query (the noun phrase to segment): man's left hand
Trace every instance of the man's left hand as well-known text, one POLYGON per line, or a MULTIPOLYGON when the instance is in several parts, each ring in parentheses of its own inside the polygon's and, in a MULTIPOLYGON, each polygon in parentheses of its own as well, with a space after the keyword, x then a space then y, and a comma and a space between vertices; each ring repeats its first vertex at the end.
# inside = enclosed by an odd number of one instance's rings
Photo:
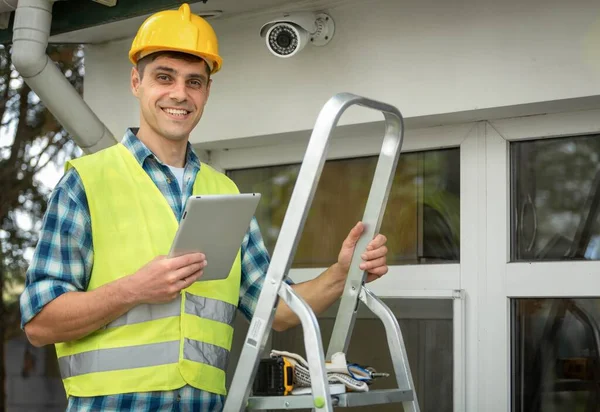
MULTIPOLYGON (((388 250, 386 246, 387 239, 383 234, 378 234, 374 239, 369 242, 365 251, 361 251, 362 262, 359 269, 367 271, 367 275, 366 282, 368 283, 381 277, 388 272, 388 267, 386 263, 386 257, 388 250)), ((363 222, 358 222, 351 230, 342 245, 338 258, 338 266, 347 273, 350 267, 352 257, 357 243, 365 228, 363 222)))

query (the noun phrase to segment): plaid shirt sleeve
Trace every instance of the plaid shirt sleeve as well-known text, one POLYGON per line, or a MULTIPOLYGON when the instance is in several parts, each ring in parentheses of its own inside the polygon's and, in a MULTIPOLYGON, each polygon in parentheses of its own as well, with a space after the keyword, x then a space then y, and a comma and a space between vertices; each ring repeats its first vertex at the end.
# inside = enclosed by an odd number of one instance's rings
POLYGON ((39 240, 26 275, 25 289, 20 298, 21 320, 22 327, 41 311, 44 306, 59 296, 70 291, 82 291, 86 289, 91 271, 93 259, 90 217, 83 185, 78 173, 73 168, 67 171, 54 190, 50 198, 39 235, 39 240))
MULTIPOLYGON (((253 218, 248 231, 245 236, 242 246, 242 278, 240 292, 239 309, 247 320, 251 322, 267 272, 270 261, 270 257, 263 240, 256 218, 253 218)), ((293 284, 292 279, 286 278, 286 283, 293 284)))

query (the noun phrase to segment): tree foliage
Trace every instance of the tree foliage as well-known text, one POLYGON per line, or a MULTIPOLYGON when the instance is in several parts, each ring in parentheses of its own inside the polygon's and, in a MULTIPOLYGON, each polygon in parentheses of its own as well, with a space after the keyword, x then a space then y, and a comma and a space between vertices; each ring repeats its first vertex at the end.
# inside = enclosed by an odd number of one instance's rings
MULTIPOLYGON (((40 178, 53 165, 59 166, 79 150, 68 134, 20 76, 11 63, 10 46, 0 46, 0 242, 0 343, 19 333, 18 295, 22 288, 30 254, 37 241, 39 229, 51 188, 46 186, 40 178)), ((81 93, 83 88, 83 48, 73 45, 49 45, 47 55, 55 62, 75 88, 81 93)), ((0 345, 0 387, 5 389, 4 345, 0 345)), ((5 390, 0 390, 0 411, 5 409, 5 390)))

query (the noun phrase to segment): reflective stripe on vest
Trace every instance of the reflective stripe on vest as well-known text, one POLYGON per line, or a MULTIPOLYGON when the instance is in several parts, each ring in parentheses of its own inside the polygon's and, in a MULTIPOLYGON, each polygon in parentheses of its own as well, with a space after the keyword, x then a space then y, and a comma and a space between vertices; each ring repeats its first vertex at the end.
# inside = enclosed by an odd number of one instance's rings
POLYGON ((61 376, 64 378, 95 372, 102 372, 127 368, 133 368, 159 365, 178 362, 179 345, 179 341, 174 341, 130 347, 113 348, 86 352, 63 357, 58 359, 61 376))
POLYGON ((136 306, 120 317, 111 322, 105 326, 105 329, 145 322, 180 315, 181 297, 179 297, 173 301, 163 304, 143 304, 136 306))
POLYGON ((213 366, 224 371, 226 369, 229 353, 229 351, 218 346, 207 343, 185 338, 183 352, 184 350, 184 359, 213 366))
POLYGON ((223 323, 228 324, 233 326, 234 317, 236 312, 236 306, 230 304, 222 301, 186 293, 185 312, 188 314, 223 323))
MULTIPOLYGON (((105 329, 126 325, 130 325, 175 316, 179 316, 181 304, 181 295, 178 298, 170 302, 163 304, 144 304, 136 306, 125 314, 106 325, 105 329)), ((185 313, 196 316, 230 325, 232 325, 237 308, 233 305, 219 300, 193 295, 186 292, 185 313)))
MULTIPOLYGON (((178 362, 180 341, 176 340, 167 342, 126 347, 106 349, 86 352, 63 357, 58 359, 61 375, 64 379, 83 374, 161 365, 178 362)), ((206 364, 225 371, 230 351, 218 346, 186 338, 184 342, 183 354, 184 359, 206 364)))

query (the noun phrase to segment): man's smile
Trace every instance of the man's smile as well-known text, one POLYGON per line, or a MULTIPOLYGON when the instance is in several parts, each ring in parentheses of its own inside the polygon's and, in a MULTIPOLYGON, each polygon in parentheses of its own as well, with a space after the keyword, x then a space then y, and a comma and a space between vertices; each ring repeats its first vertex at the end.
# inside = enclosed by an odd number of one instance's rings
POLYGON ((164 112, 170 117, 175 119, 180 120, 187 118, 191 112, 185 109, 177 108, 161 108, 163 112, 164 112))

